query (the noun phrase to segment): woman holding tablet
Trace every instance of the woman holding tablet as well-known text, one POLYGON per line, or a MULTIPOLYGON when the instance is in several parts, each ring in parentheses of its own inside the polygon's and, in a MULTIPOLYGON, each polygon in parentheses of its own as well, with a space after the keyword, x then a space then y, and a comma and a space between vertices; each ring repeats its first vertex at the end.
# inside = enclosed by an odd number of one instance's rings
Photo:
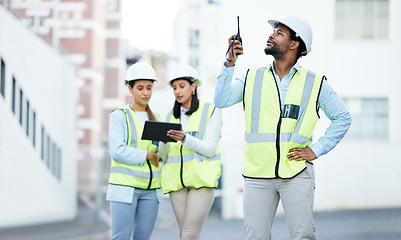
POLYGON ((160 148, 160 153, 161 157, 164 161, 162 169, 162 189, 165 194, 169 193, 171 202, 179 228, 179 233, 180 239, 199 239, 202 228, 214 201, 214 196, 221 173, 220 150, 219 146, 221 131, 221 110, 217 108, 211 103, 200 101, 197 94, 197 87, 200 84, 198 72, 192 67, 188 65, 182 65, 173 70, 170 76, 169 80, 174 92, 175 98, 175 103, 173 109, 167 112, 165 118, 165 122, 177 123, 181 123, 183 129, 179 130, 168 130, 167 135, 178 142, 170 142, 166 144, 161 143, 160 148))
POLYGON ((111 166, 108 190, 106 199, 110 201, 111 223, 111 239, 116 240, 129 240, 150 239, 151 234, 154 227, 158 211, 159 201, 157 190, 159 189, 161 184, 159 162, 159 158, 156 152, 158 147, 149 140, 142 140, 141 136, 145 120, 160 120, 159 116, 155 115, 149 107, 148 103, 152 95, 153 84, 156 80, 155 72, 151 66, 143 62, 139 62, 134 64, 127 70, 125 82, 133 98, 132 102, 123 108, 114 110, 109 116, 109 150, 111 158, 111 166))

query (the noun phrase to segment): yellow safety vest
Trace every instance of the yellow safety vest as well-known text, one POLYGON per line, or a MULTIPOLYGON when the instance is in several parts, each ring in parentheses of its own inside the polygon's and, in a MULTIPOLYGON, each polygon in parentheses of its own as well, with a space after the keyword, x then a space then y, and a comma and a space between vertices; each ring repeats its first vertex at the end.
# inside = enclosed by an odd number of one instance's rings
MULTIPOLYGON (((215 155, 211 157, 207 157, 183 146, 182 142, 170 142, 170 148, 167 159, 162 168, 162 189, 164 193, 166 193, 179 190, 185 187, 192 187, 197 189, 202 187, 217 188, 219 179, 221 175, 220 148, 220 139, 216 148, 215 155)), ((199 139, 204 139, 207 124, 215 109, 213 104, 200 101, 198 110, 191 114, 185 132, 199 139)), ((172 110, 166 113, 166 122, 179 123, 181 119, 173 117, 172 110)))
POLYGON ((256 69, 250 69, 247 74, 244 93, 244 101, 246 124, 246 129, 244 153, 244 163, 243 176, 255 178, 281 178, 285 179, 294 177, 306 168, 305 161, 288 161, 287 156, 291 148, 303 148, 311 145, 312 141, 312 134, 316 123, 319 118, 317 102, 322 82, 324 76, 316 74, 304 68, 294 74, 288 88, 284 103, 284 108, 282 111, 279 94, 274 75, 270 67, 264 67, 256 69))
MULTIPOLYGON (((130 165, 116 161, 111 158, 111 165, 109 181, 110 184, 121 185, 144 189, 157 189, 161 187, 161 171, 159 167, 155 167, 148 159, 143 165, 130 165)), ((157 152, 158 146, 158 142, 153 142, 149 140, 142 140, 141 137, 143 129, 143 125, 136 115, 134 110, 128 105, 124 108, 115 110, 121 110, 125 113, 128 133, 127 141, 126 143, 127 147, 134 147, 134 148, 152 152, 157 152)), ((158 121, 160 121, 160 117, 156 114, 155 115, 158 121)))

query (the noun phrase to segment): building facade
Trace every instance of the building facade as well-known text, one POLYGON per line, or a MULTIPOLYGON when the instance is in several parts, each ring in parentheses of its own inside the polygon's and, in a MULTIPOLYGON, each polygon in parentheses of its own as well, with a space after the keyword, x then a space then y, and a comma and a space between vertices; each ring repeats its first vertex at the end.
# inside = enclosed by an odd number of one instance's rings
POLYGON ((0 5, 0 110, 0 191, 1 198, 0 211, 0 228, 28 225, 75 219, 77 207, 77 126, 78 120, 77 116, 78 92, 74 83, 77 78, 75 66, 65 58, 61 52, 44 41, 2 5, 0 5))
POLYGON ((125 92, 120 82, 126 67, 120 36, 121 14, 121 7, 120 0, 97 1, 93 0, 65 0, 49 1, 45 0, 35 1, 9 0, 2 3, 15 14, 31 29, 56 48, 62 49, 67 57, 77 68, 78 78, 75 83, 79 90, 79 96, 80 100, 78 110, 79 117, 78 124, 78 137, 79 145, 78 166, 79 170, 78 177, 79 189, 81 193, 93 194, 97 189, 98 183, 104 179, 98 179, 99 173, 104 169, 105 159, 108 154, 107 151, 108 113, 116 107, 124 103, 125 92))
MULTIPOLYGON (((125 105, 126 90, 121 82, 126 69, 126 64, 120 34, 121 15, 120 11, 121 7, 120 0, 97 1, 93 0, 58 0, 54 1, 40 0, 36 1, 4 0, 0 2, 1 16, 11 18, 2 20, 1 37, 3 41, 0 48, 2 83, 2 92, 10 97, 10 90, 17 101, 8 102, 17 110, 21 108, 25 115, 17 115, 21 126, 27 125, 24 130, 28 132, 35 130, 36 137, 28 136, 33 139, 31 145, 36 144, 40 151, 39 157, 58 181, 64 183, 69 182, 70 189, 58 197, 68 195, 65 201, 57 203, 65 206, 65 210, 43 211, 44 217, 33 217, 4 223, 11 226, 39 223, 57 219, 72 219, 76 214, 76 199, 78 193, 91 195, 104 192, 108 175, 104 173, 108 168, 107 138, 108 134, 108 115, 115 107, 125 105), (32 73, 36 79, 41 77, 41 72, 49 71, 44 82, 38 81, 39 86, 31 87, 32 81, 23 81, 23 77, 13 77, 32 73), (70 108, 64 112, 54 111, 57 117, 49 115, 45 118, 48 124, 39 125, 45 114, 39 114, 39 109, 48 109, 46 112, 56 108, 61 111, 64 106, 70 108), (52 127, 68 129, 67 139, 57 141, 63 131, 55 130, 57 134, 51 132, 52 127), (35 101, 29 99, 29 95, 41 95, 45 98, 35 101), (8 22, 14 22, 19 32, 8 26, 8 22), (42 53, 34 49, 41 49, 36 45, 45 45, 46 49, 42 53), (35 35, 34 39, 21 37, 24 34, 35 35), (20 52, 11 47, 12 43, 20 47, 20 52), (52 57, 50 51, 56 51, 60 56, 52 57), (54 83, 48 84, 49 79, 54 79, 54 83), (43 90, 54 94, 43 94, 43 90), (32 40, 40 43, 31 45, 32 40), (64 98, 57 102, 54 98, 64 98), (56 103, 50 105, 45 100, 56 103), (21 61, 12 61, 19 57, 21 61), (61 85, 54 84, 63 81, 61 85), (63 203, 68 200, 68 204, 63 203)), ((54 186, 50 187, 46 185, 43 188, 43 198, 51 197, 47 201, 55 200, 51 196, 66 188, 61 188, 56 191, 54 186)), ((15 155, 14 160, 37 158, 35 153, 25 152, 25 156, 15 155)), ((0 161, 10 154, 9 148, 0 148, 0 161)), ((3 146, 14 145, 13 152, 18 145, 19 139, 4 145, 3 130, 2 131, 3 146)), ((2 111, 0 117, 3 128, 8 124, 2 111)), ((15 171, 9 171, 14 178, 19 177, 15 171)), ((33 175, 42 173, 33 171, 33 175)), ((27 208, 20 208, 21 213, 27 208)), ((5 105, 4 109, 11 109, 5 105)), ((8 209, 10 214, 14 210, 8 209)), ((0 187, 1 191, 8 192, 0 187)), ((7 172, 7 168, 1 168, 7 172)))

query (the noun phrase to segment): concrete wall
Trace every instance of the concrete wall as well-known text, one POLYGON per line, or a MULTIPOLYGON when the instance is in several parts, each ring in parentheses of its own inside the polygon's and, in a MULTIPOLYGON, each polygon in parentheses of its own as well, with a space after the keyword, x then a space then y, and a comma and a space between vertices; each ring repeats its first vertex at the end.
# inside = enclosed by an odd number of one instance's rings
POLYGON ((0 56, 5 64, 5 96, 0 95, 0 228, 69 220, 75 218, 77 207, 77 155, 76 125, 77 121, 76 106, 78 102, 74 68, 60 52, 50 46, 25 26, 0 4, 0 56), (16 83, 15 114, 12 110, 12 100, 13 78, 16 83), (23 93, 22 118, 22 124, 20 124, 20 89, 23 93), (42 144, 42 127, 44 131, 44 144, 42 144), (27 101, 30 109, 27 114, 27 101), (35 125, 32 118, 35 112, 35 125), (29 113, 29 123, 27 119, 29 113), (44 155, 42 156, 42 146, 44 155))

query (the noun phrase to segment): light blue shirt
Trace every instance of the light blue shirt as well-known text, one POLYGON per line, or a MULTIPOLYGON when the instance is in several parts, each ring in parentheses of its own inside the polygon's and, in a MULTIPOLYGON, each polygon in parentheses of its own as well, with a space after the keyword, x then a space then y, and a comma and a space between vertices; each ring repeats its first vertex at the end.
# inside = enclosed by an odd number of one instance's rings
MULTIPOLYGON (((327 81, 323 81, 318 101, 318 105, 330 120, 331 123, 323 136, 319 138, 318 142, 312 144, 310 147, 317 157, 321 156, 328 153, 331 150, 341 141, 351 124, 351 117, 347 108, 342 100, 332 88, 327 81)), ((216 86, 214 97, 214 103, 216 107, 225 108, 233 105, 242 101, 246 75, 244 73, 240 78, 236 78, 233 82, 234 67, 227 67, 223 64, 221 74, 217 77, 216 86)), ((274 74, 279 91, 281 102, 281 107, 283 110, 284 101, 292 76, 300 71, 300 66, 298 62, 292 67, 289 73, 280 80, 279 76, 274 72, 273 63, 270 67, 274 74)))
MULTIPOLYGON (((127 146, 126 143, 128 140, 128 132, 126 120, 126 116, 124 112, 120 110, 116 110, 109 114, 109 152, 112 159, 119 162, 130 165, 143 165, 146 161, 147 151, 127 146)), ((106 201, 114 201, 128 203, 132 203, 135 191, 135 188, 131 187, 109 184, 106 196, 106 201)), ((139 120, 143 123, 147 120, 147 116, 146 112, 137 111, 136 114, 139 120)))
MULTIPOLYGON (((124 112, 120 110, 116 110, 109 114, 109 151, 111 158, 117 161, 125 164, 134 165, 142 165, 146 162, 147 151, 139 149, 132 147, 128 147, 126 144, 128 136, 128 132, 127 128, 126 117, 124 112)), ((143 112, 142 113, 147 114, 143 112)))

